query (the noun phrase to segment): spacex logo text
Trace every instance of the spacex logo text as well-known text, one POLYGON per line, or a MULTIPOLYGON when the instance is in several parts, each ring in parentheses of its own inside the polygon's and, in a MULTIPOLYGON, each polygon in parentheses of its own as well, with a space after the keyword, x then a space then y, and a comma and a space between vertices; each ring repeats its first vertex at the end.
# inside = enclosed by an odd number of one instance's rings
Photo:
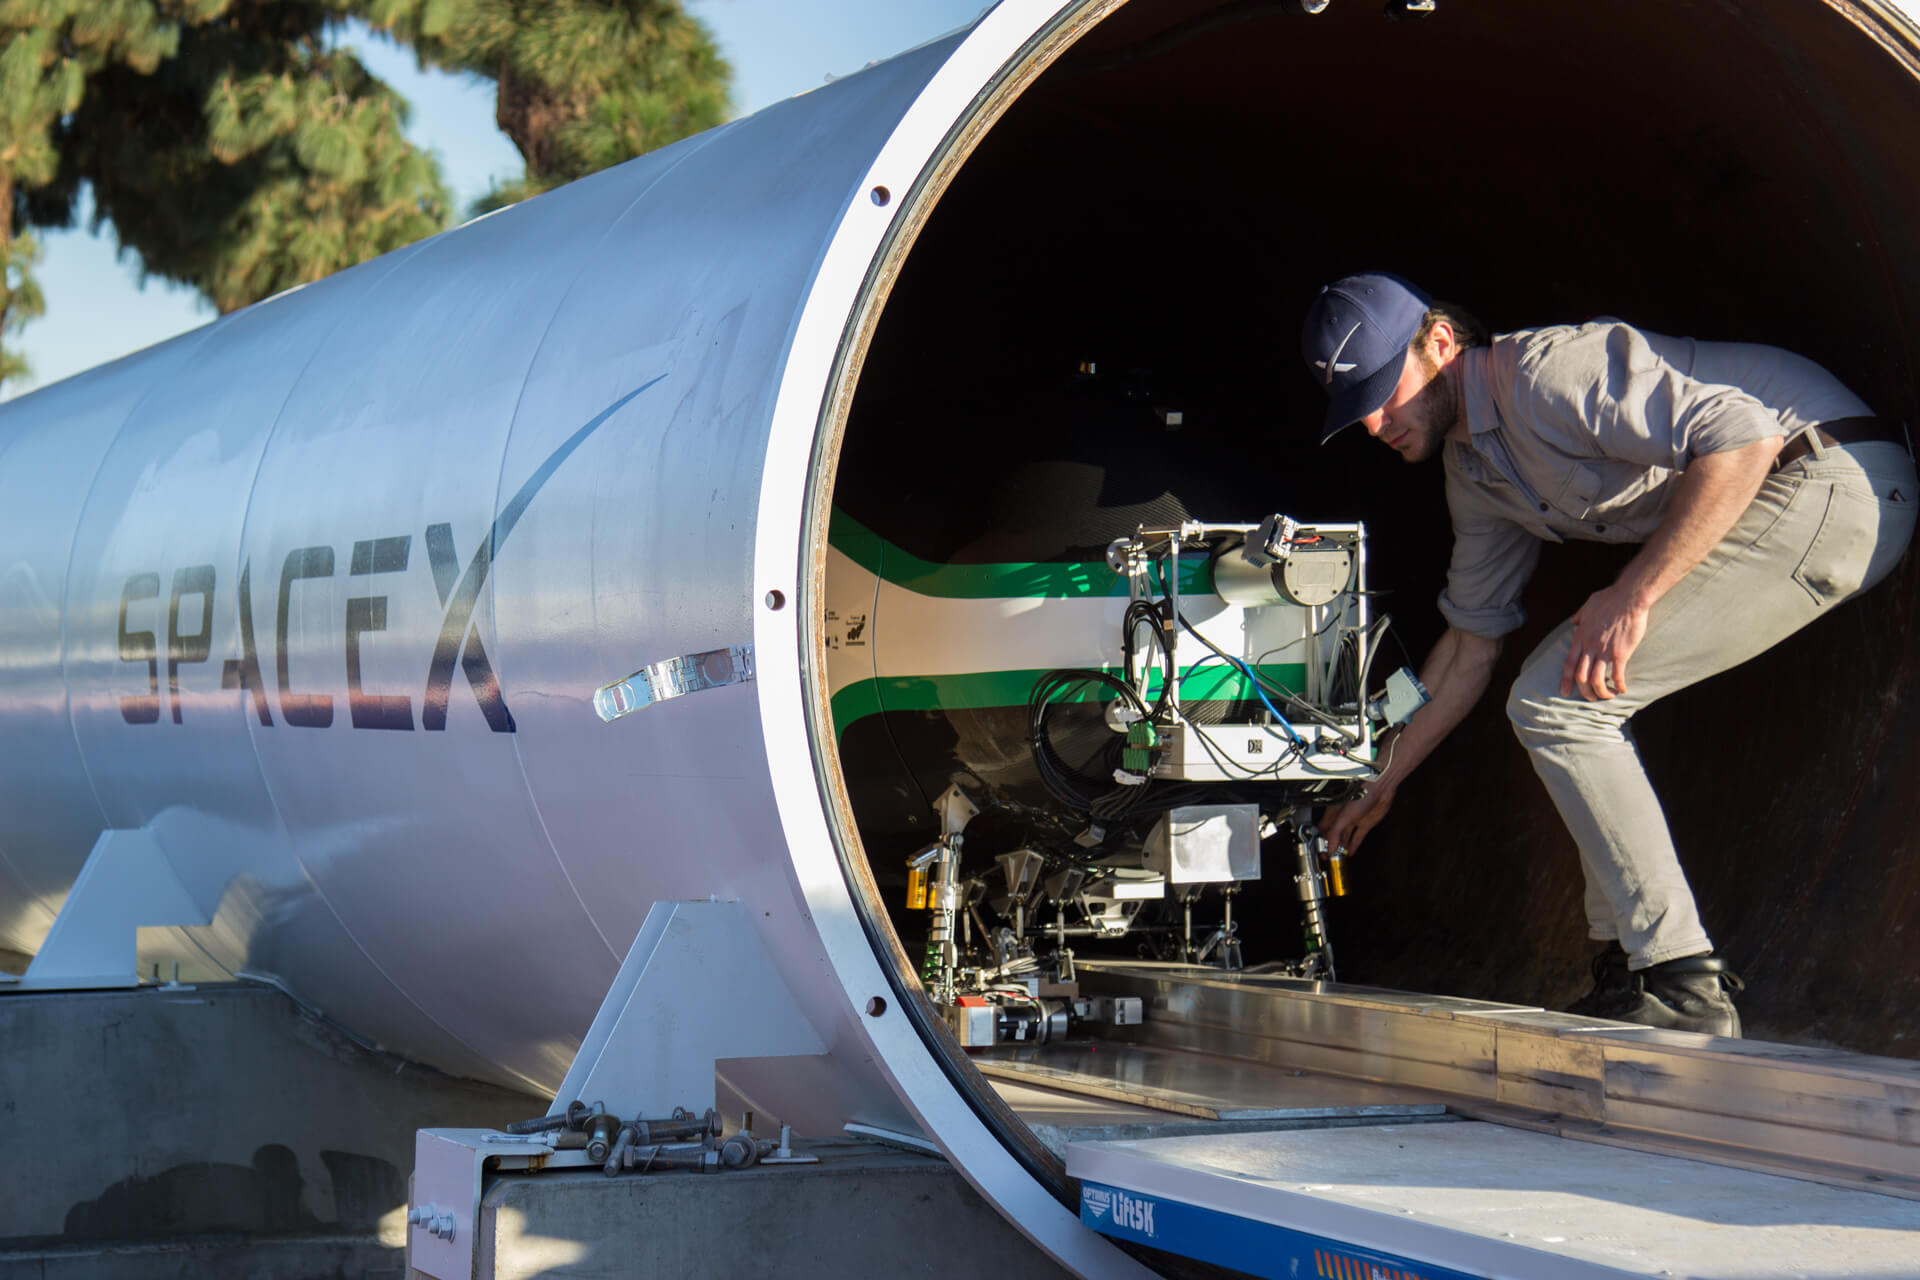
MULTIPOLYGON (((444 619, 426 674, 419 726, 430 731, 445 729, 455 665, 461 668, 490 730, 509 734, 516 728, 472 616, 489 568, 491 546, 483 542, 461 576, 451 525, 437 523, 426 528, 424 539, 444 619)), ((335 698, 330 694, 294 689, 290 674, 289 627, 293 601, 305 582, 336 576, 336 553, 331 545, 316 545, 291 550, 281 563, 275 600, 272 659, 280 717, 292 727, 326 728, 335 720, 335 698)), ((166 611, 166 685, 172 723, 182 723, 181 667, 210 660, 217 577, 215 565, 201 564, 174 571, 166 611)), ((344 616, 344 669, 349 719, 354 728, 414 730, 413 701, 409 695, 369 693, 361 682, 362 635, 387 629, 389 596, 369 594, 346 598, 344 616)), ((129 724, 157 723, 162 709, 157 633, 136 625, 143 607, 158 613, 161 575, 148 572, 131 575, 123 586, 118 607, 118 655, 121 661, 146 665, 148 691, 120 698, 121 717, 129 724)), ((258 652, 250 561, 242 567, 236 592, 241 656, 223 662, 221 688, 244 690, 261 725, 275 724, 258 652)), ((405 535, 354 541, 347 568, 352 577, 401 573, 410 565, 413 538, 405 535)))
MULTIPOLYGON (((482 536, 463 573, 450 523, 427 525, 423 539, 443 618, 425 675, 418 727, 445 730, 456 665, 464 676, 491 731, 510 734, 516 729, 473 617, 491 566, 530 503, 571 453, 623 406, 665 378, 663 374, 624 394, 567 437, 517 490, 482 536)), ((304 582, 337 576, 336 548, 324 544, 295 548, 281 560, 275 594, 272 658, 280 718, 292 727, 327 728, 335 721, 335 696, 293 687, 289 646, 292 605, 304 582)), ((213 563, 178 568, 171 576, 165 620, 167 692, 172 723, 182 723, 181 669, 211 658, 218 574, 213 563)), ((122 662, 146 665, 147 691, 120 698, 121 717, 129 724, 156 724, 161 714, 159 624, 160 572, 138 572, 125 579, 118 605, 118 656, 122 662)), ((361 640, 366 633, 387 630, 389 596, 368 591, 345 599, 341 630, 349 721, 355 729, 414 730, 413 700, 408 694, 367 692, 362 683, 361 640)), ((240 656, 223 661, 220 687, 240 691, 263 727, 275 724, 259 656, 250 560, 239 569, 236 600, 240 656)), ((347 574, 370 579, 406 571, 414 553, 411 533, 353 541, 347 574)))

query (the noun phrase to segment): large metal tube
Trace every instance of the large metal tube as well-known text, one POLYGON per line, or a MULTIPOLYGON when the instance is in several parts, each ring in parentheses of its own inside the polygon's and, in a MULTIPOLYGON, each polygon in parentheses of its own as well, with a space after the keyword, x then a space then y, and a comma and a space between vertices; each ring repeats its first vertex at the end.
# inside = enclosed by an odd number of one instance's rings
MULTIPOLYGON (((1771 0, 1736 22, 1708 7, 1476 4, 1388 28, 1374 6, 1229 6, 1197 0, 1003 0, 970 29, 768 110, 0 407, 0 946, 38 951, 104 831, 142 831, 206 923, 147 938, 146 956, 266 977, 389 1048, 459 1073, 553 1089, 651 902, 717 896, 743 903, 829 1053, 728 1078, 758 1109, 809 1130, 918 1124, 1035 1241, 1083 1274, 1130 1268, 1056 1200, 1061 1173, 998 1104, 925 1006, 866 856, 882 828, 862 815, 828 702, 823 598, 831 510, 881 475, 843 466, 861 406, 897 393, 939 334, 962 369, 991 366, 995 315, 1023 335, 1048 322, 1051 281, 1100 217, 1133 221, 1097 243, 1136 246, 1108 275, 1178 281, 1192 245, 1223 227, 1288 265, 1233 309, 1178 316, 1181 331, 1228 330, 1236 359, 1286 341, 1285 290, 1372 258, 1408 258, 1460 283, 1486 261, 1487 306, 1570 305, 1600 265, 1542 283, 1484 223, 1509 218, 1512 244, 1543 247, 1542 218, 1582 216, 1564 188, 1523 209, 1515 165, 1557 181, 1568 164, 1503 148, 1478 99, 1497 73, 1544 84, 1575 35, 1627 23, 1672 129, 1639 145, 1675 145, 1693 121, 1717 145, 1728 113, 1690 66, 1770 65, 1791 94, 1820 94, 1790 130, 1799 179, 1845 212, 1762 183, 1761 208, 1809 210, 1828 272, 1781 260, 1807 308, 1774 336, 1832 362, 1887 412, 1913 412, 1920 258, 1905 230, 1920 213, 1920 171, 1902 147, 1920 122, 1920 31, 1892 4, 1771 0), (1077 202, 1071 194, 1141 148, 1170 168, 1196 130, 1253 118, 1294 123, 1244 166, 1260 183, 1224 183, 1235 209, 1185 185, 1161 208, 1077 202), (610 726, 593 715, 592 690, 645 664, 752 643, 758 678, 660 702, 610 726), (993 263, 996 223, 936 217, 945 203, 1015 222, 1033 201, 1064 213, 1044 243, 1008 248, 1024 292, 992 299, 913 292, 993 263), (1350 104, 1367 63, 1465 68, 1442 113, 1454 163, 1425 170, 1412 88, 1350 104), (1844 314, 1874 338, 1860 351, 1822 334, 1844 314), (1430 213, 1451 241, 1394 232, 1430 213), (1300 80, 1241 74, 1264 54, 1300 80), (1023 163, 994 137, 1046 139, 1023 163), (1299 202, 1283 215, 1253 200, 1283 187, 1299 202), (1813 143, 1852 120, 1860 129, 1823 156, 1813 143), (1489 180, 1506 200, 1495 212, 1470 207, 1489 180), (1663 45, 1667 25, 1721 47, 1663 45), (1364 142, 1347 110, 1383 125, 1364 142)), ((1675 179, 1711 220, 1729 216, 1710 175, 1670 155, 1617 182, 1675 179)), ((1676 266, 1658 219, 1625 226, 1635 201, 1615 194, 1620 256, 1676 266)), ((1606 99, 1521 96, 1528 110, 1605 113, 1606 99)), ((1755 285, 1739 299, 1708 298, 1703 327, 1773 295, 1755 285)), ((1271 379, 1280 402, 1306 403, 1281 349, 1271 379)), ((1728 222, 1725 233, 1757 252, 1767 237, 1728 222)))

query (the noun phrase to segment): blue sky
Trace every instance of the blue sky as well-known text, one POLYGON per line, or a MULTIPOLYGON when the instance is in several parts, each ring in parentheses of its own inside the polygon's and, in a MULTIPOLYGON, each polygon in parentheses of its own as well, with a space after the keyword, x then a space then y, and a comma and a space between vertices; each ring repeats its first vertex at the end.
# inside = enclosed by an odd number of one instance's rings
MULTIPOLYGON (((989 6, 989 0, 688 0, 688 8, 707 22, 734 68, 736 111, 744 115, 968 23, 989 6)), ((23 393, 207 322, 214 316, 195 291, 154 278, 141 286, 137 259, 118 259, 111 227, 91 235, 83 220, 73 232, 41 233, 45 254, 37 272, 47 297, 47 313, 15 339, 33 364, 33 377, 0 388, 0 398, 23 393)), ((373 69, 409 99, 414 110, 409 133, 415 142, 436 152, 462 209, 498 177, 519 173, 519 155, 493 124, 493 87, 487 80, 417 70, 410 54, 362 30, 346 32, 341 43, 354 45, 373 69)))

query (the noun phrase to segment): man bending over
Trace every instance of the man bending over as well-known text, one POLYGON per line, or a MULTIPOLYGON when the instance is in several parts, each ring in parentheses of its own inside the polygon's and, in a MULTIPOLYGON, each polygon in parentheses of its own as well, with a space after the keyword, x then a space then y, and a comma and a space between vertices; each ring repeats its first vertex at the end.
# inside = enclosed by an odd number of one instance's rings
POLYGON ((1572 538, 1641 544, 1630 564, 1533 650, 1508 696, 1507 715, 1581 852, 1590 936, 1610 945, 1594 962, 1594 988, 1571 1013, 1737 1037, 1740 981, 1714 953, 1630 733, 1631 716, 1657 699, 1751 658, 1887 575, 1910 542, 1919 490, 1906 438, 1816 363, 1773 347, 1668 338, 1611 319, 1486 336, 1471 317, 1390 275, 1349 276, 1321 291, 1302 331, 1307 369, 1330 398, 1321 440, 1355 423, 1411 463, 1442 458, 1454 543, 1440 610, 1449 625, 1420 673, 1432 697, 1394 739, 1381 776, 1357 799, 1329 808, 1320 828, 1333 847, 1355 850, 1386 814, 1400 785, 1483 695, 1504 637, 1523 623, 1519 599, 1544 543, 1572 538))

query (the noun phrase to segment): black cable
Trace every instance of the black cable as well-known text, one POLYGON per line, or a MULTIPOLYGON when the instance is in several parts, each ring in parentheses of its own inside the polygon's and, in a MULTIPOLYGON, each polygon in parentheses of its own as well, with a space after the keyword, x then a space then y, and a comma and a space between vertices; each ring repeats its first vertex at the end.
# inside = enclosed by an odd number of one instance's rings
MULTIPOLYGON (((1350 736, 1345 727, 1332 717, 1293 693, 1262 678, 1256 669, 1249 665, 1244 668, 1260 687, 1284 700, 1307 716, 1340 733, 1343 738, 1350 736)), ((1198 641, 1230 663, 1239 666, 1244 665, 1199 633, 1183 615, 1176 613, 1176 618, 1180 626, 1198 641)))
POLYGON ((1162 652, 1163 683, 1160 695, 1150 714, 1156 720, 1162 717, 1172 696, 1177 676, 1172 648, 1166 643, 1163 631, 1165 620, 1158 606, 1145 599, 1134 599, 1128 604, 1123 619, 1123 650, 1125 675, 1132 678, 1134 653, 1133 640, 1141 625, 1150 626, 1153 644, 1162 652))
MULTIPOLYGON (((1029 696, 1027 708, 1028 743, 1037 769, 1046 788, 1069 807, 1098 816, 1123 816, 1134 806, 1123 796, 1114 795, 1114 791, 1138 790, 1115 784, 1096 793, 1091 789, 1101 784, 1072 769, 1053 749, 1047 729, 1048 716, 1054 700, 1096 683, 1116 692, 1143 719, 1148 711, 1139 694, 1128 683, 1106 672, 1087 669, 1057 669, 1040 676, 1029 696)), ((1118 739, 1105 749, 1102 754, 1110 762, 1115 749, 1124 746, 1118 739)))

